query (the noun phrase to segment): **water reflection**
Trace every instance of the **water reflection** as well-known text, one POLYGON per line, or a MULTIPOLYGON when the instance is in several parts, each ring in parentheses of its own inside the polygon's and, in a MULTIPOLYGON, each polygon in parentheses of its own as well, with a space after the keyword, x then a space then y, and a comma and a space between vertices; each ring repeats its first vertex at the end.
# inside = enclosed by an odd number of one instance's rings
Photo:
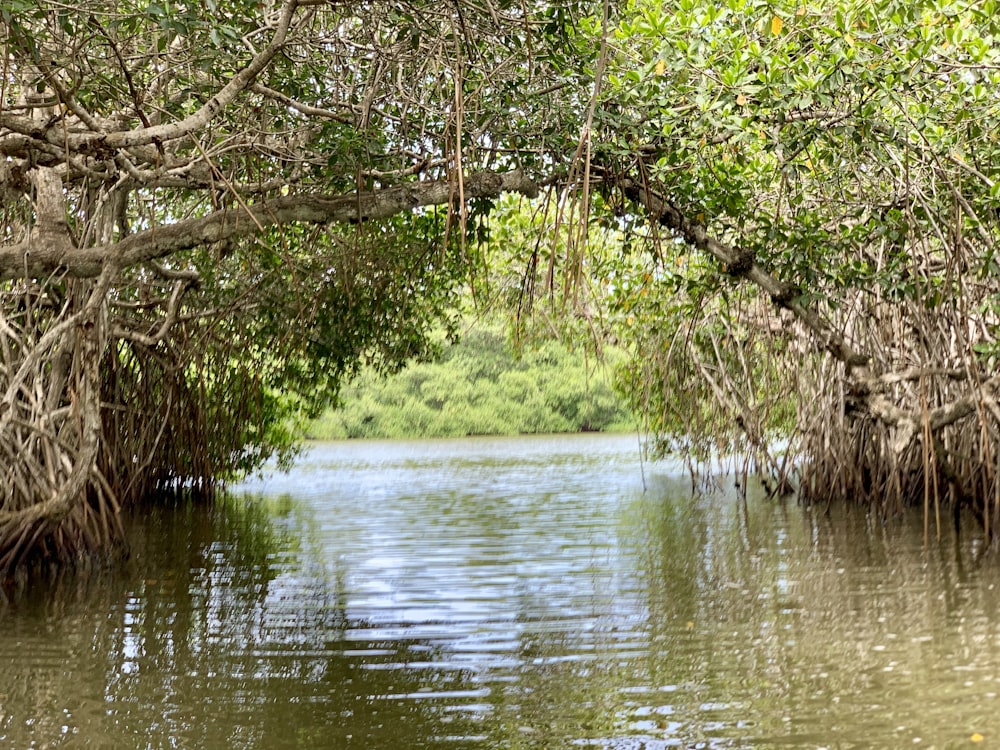
MULTIPOLYGON (((649 633, 675 649, 675 658, 651 662, 654 667, 670 666, 666 674, 650 674, 649 685, 668 685, 670 715, 694 718, 678 730, 687 735, 742 746, 850 747, 965 746, 973 735, 997 731, 996 561, 992 557, 980 571, 975 533, 963 544, 952 534, 925 548, 918 518, 880 525, 855 509, 837 508, 812 513, 797 507, 759 501, 733 502, 721 513, 711 497, 688 503, 643 504, 644 518, 636 524, 637 553, 649 591, 649 633), (683 619, 690 632, 691 651, 678 634, 683 619)), ((650 704, 634 701, 633 728, 649 727, 650 704)))
POLYGON ((751 495, 745 502, 725 491, 691 499, 689 483, 669 467, 646 468, 646 493, 634 439, 596 437, 419 443, 358 443, 317 448, 295 473, 245 487, 252 494, 212 508, 184 504, 157 509, 133 520, 133 557, 121 567, 80 571, 13 594, 0 609, 0 747, 357 748, 684 747, 734 748, 965 747, 982 734, 985 747, 1000 739, 997 559, 983 553, 975 531, 924 545, 921 518, 882 525, 849 508, 806 510, 751 495))

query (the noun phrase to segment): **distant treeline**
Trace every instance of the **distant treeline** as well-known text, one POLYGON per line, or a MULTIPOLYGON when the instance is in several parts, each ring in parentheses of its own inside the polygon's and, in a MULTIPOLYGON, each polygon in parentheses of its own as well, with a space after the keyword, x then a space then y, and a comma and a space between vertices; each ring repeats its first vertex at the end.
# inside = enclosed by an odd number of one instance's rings
POLYGON ((311 439, 443 437, 594 431, 626 431, 635 429, 635 423, 623 398, 612 388, 609 362, 596 362, 579 350, 571 351, 555 340, 528 345, 517 352, 501 329, 471 330, 458 343, 447 346, 437 362, 411 364, 398 374, 386 377, 367 371, 343 391, 341 408, 329 411, 308 426, 306 436, 311 439))

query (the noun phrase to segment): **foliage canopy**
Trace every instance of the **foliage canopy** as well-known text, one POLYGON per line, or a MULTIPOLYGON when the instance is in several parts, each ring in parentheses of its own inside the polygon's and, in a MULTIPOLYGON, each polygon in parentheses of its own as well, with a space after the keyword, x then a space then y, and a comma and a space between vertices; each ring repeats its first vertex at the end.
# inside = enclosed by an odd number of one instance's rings
POLYGON ((168 487, 210 487, 290 446, 285 417, 318 412, 363 361, 388 369, 433 349, 428 331, 452 324, 456 291, 469 280, 487 299, 503 288, 519 313, 542 310, 574 330, 628 344, 636 354, 621 378, 666 444, 707 452, 743 448, 783 486, 794 478, 770 449, 778 433, 806 460, 799 480, 805 497, 835 493, 896 505, 943 496, 976 509, 990 528, 998 513, 996 366, 1000 30, 994 2, 763 2, 755 0, 551 4, 494 0, 335 3, 324 0, 82 3, 71 9, 48 0, 8 0, 0 10, 4 71, 0 84, 0 292, 0 443, 5 471, 0 489, 0 568, 36 551, 60 554, 103 545, 116 536, 119 503, 168 487), (537 198, 542 228, 524 253, 501 247, 501 265, 516 282, 491 289, 486 267, 509 224, 486 220, 504 192, 537 198))

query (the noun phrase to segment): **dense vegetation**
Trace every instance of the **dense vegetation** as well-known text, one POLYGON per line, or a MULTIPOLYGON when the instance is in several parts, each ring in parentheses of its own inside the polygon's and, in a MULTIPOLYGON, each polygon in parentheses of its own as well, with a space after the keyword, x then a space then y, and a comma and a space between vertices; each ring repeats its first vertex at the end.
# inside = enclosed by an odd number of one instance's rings
POLYGON ((515 351, 503 330, 497 326, 476 327, 445 348, 438 360, 416 363, 387 378, 369 370, 341 391, 342 404, 308 425, 305 436, 316 439, 444 437, 598 431, 634 431, 637 426, 622 397, 611 388, 611 362, 588 359, 582 350, 571 351, 557 340, 534 343, 515 351))
POLYGON ((437 332, 453 333, 467 289, 479 305, 506 310, 519 337, 547 328, 570 340, 613 343, 629 353, 621 380, 662 445, 698 458, 734 449, 806 500, 840 495, 889 511, 914 503, 972 507, 987 529, 1000 528, 997 239, 1000 235, 1000 23, 995 0, 679 1, 528 3, 505 0, 329 3, 319 0, 173 2, 83 0, 72 9, 51 0, 9 0, 0 7, 4 68, 0 92, 0 569, 30 557, 104 547, 119 536, 119 508, 162 489, 211 489, 220 481, 289 454, 288 416, 319 414, 363 365, 389 372, 433 350, 437 332), (772 455, 779 434, 788 452, 772 455))

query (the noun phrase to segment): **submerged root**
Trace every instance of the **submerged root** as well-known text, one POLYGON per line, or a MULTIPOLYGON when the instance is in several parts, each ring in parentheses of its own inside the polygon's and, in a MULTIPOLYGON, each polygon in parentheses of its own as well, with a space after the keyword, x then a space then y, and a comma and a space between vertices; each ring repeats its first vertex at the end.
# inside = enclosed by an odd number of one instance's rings
POLYGON ((123 538, 119 505, 113 496, 100 487, 106 483, 94 476, 92 485, 79 495, 65 498, 58 496, 46 501, 33 503, 15 511, 3 511, 0 515, 0 571, 8 571, 29 560, 45 558, 64 560, 83 554, 109 549, 123 538))
POLYGON ((797 447, 804 459, 800 497, 806 504, 842 500, 863 504, 884 517, 898 514, 908 507, 923 508, 927 532, 940 533, 943 516, 969 510, 978 520, 989 540, 1000 534, 1000 414, 990 407, 993 399, 988 389, 954 376, 955 370, 938 369, 923 379, 898 384, 890 394, 899 404, 910 404, 909 414, 917 415, 906 424, 889 424, 870 414, 852 412, 851 401, 832 391, 811 391, 814 419, 797 447), (955 404, 972 404, 972 408, 962 408, 961 417, 943 424, 933 415, 956 414, 955 404), (844 415, 839 421, 829 417, 836 414, 844 415))
POLYGON ((89 421, 68 407, 65 422, 58 430, 43 430, 22 418, 6 419, 0 428, 0 440, 3 468, 0 477, 0 571, 6 571, 33 557, 68 558, 80 553, 108 547, 122 536, 118 500, 103 476, 96 468, 98 437, 87 425, 89 421))
POLYGON ((65 559, 77 553, 105 547, 121 535, 118 499, 97 464, 102 435, 99 363, 105 341, 102 308, 110 277, 109 273, 99 281, 72 287, 60 309, 35 305, 39 290, 27 287, 22 304, 13 315, 0 315, 0 571, 6 571, 30 559, 49 557, 65 559))

